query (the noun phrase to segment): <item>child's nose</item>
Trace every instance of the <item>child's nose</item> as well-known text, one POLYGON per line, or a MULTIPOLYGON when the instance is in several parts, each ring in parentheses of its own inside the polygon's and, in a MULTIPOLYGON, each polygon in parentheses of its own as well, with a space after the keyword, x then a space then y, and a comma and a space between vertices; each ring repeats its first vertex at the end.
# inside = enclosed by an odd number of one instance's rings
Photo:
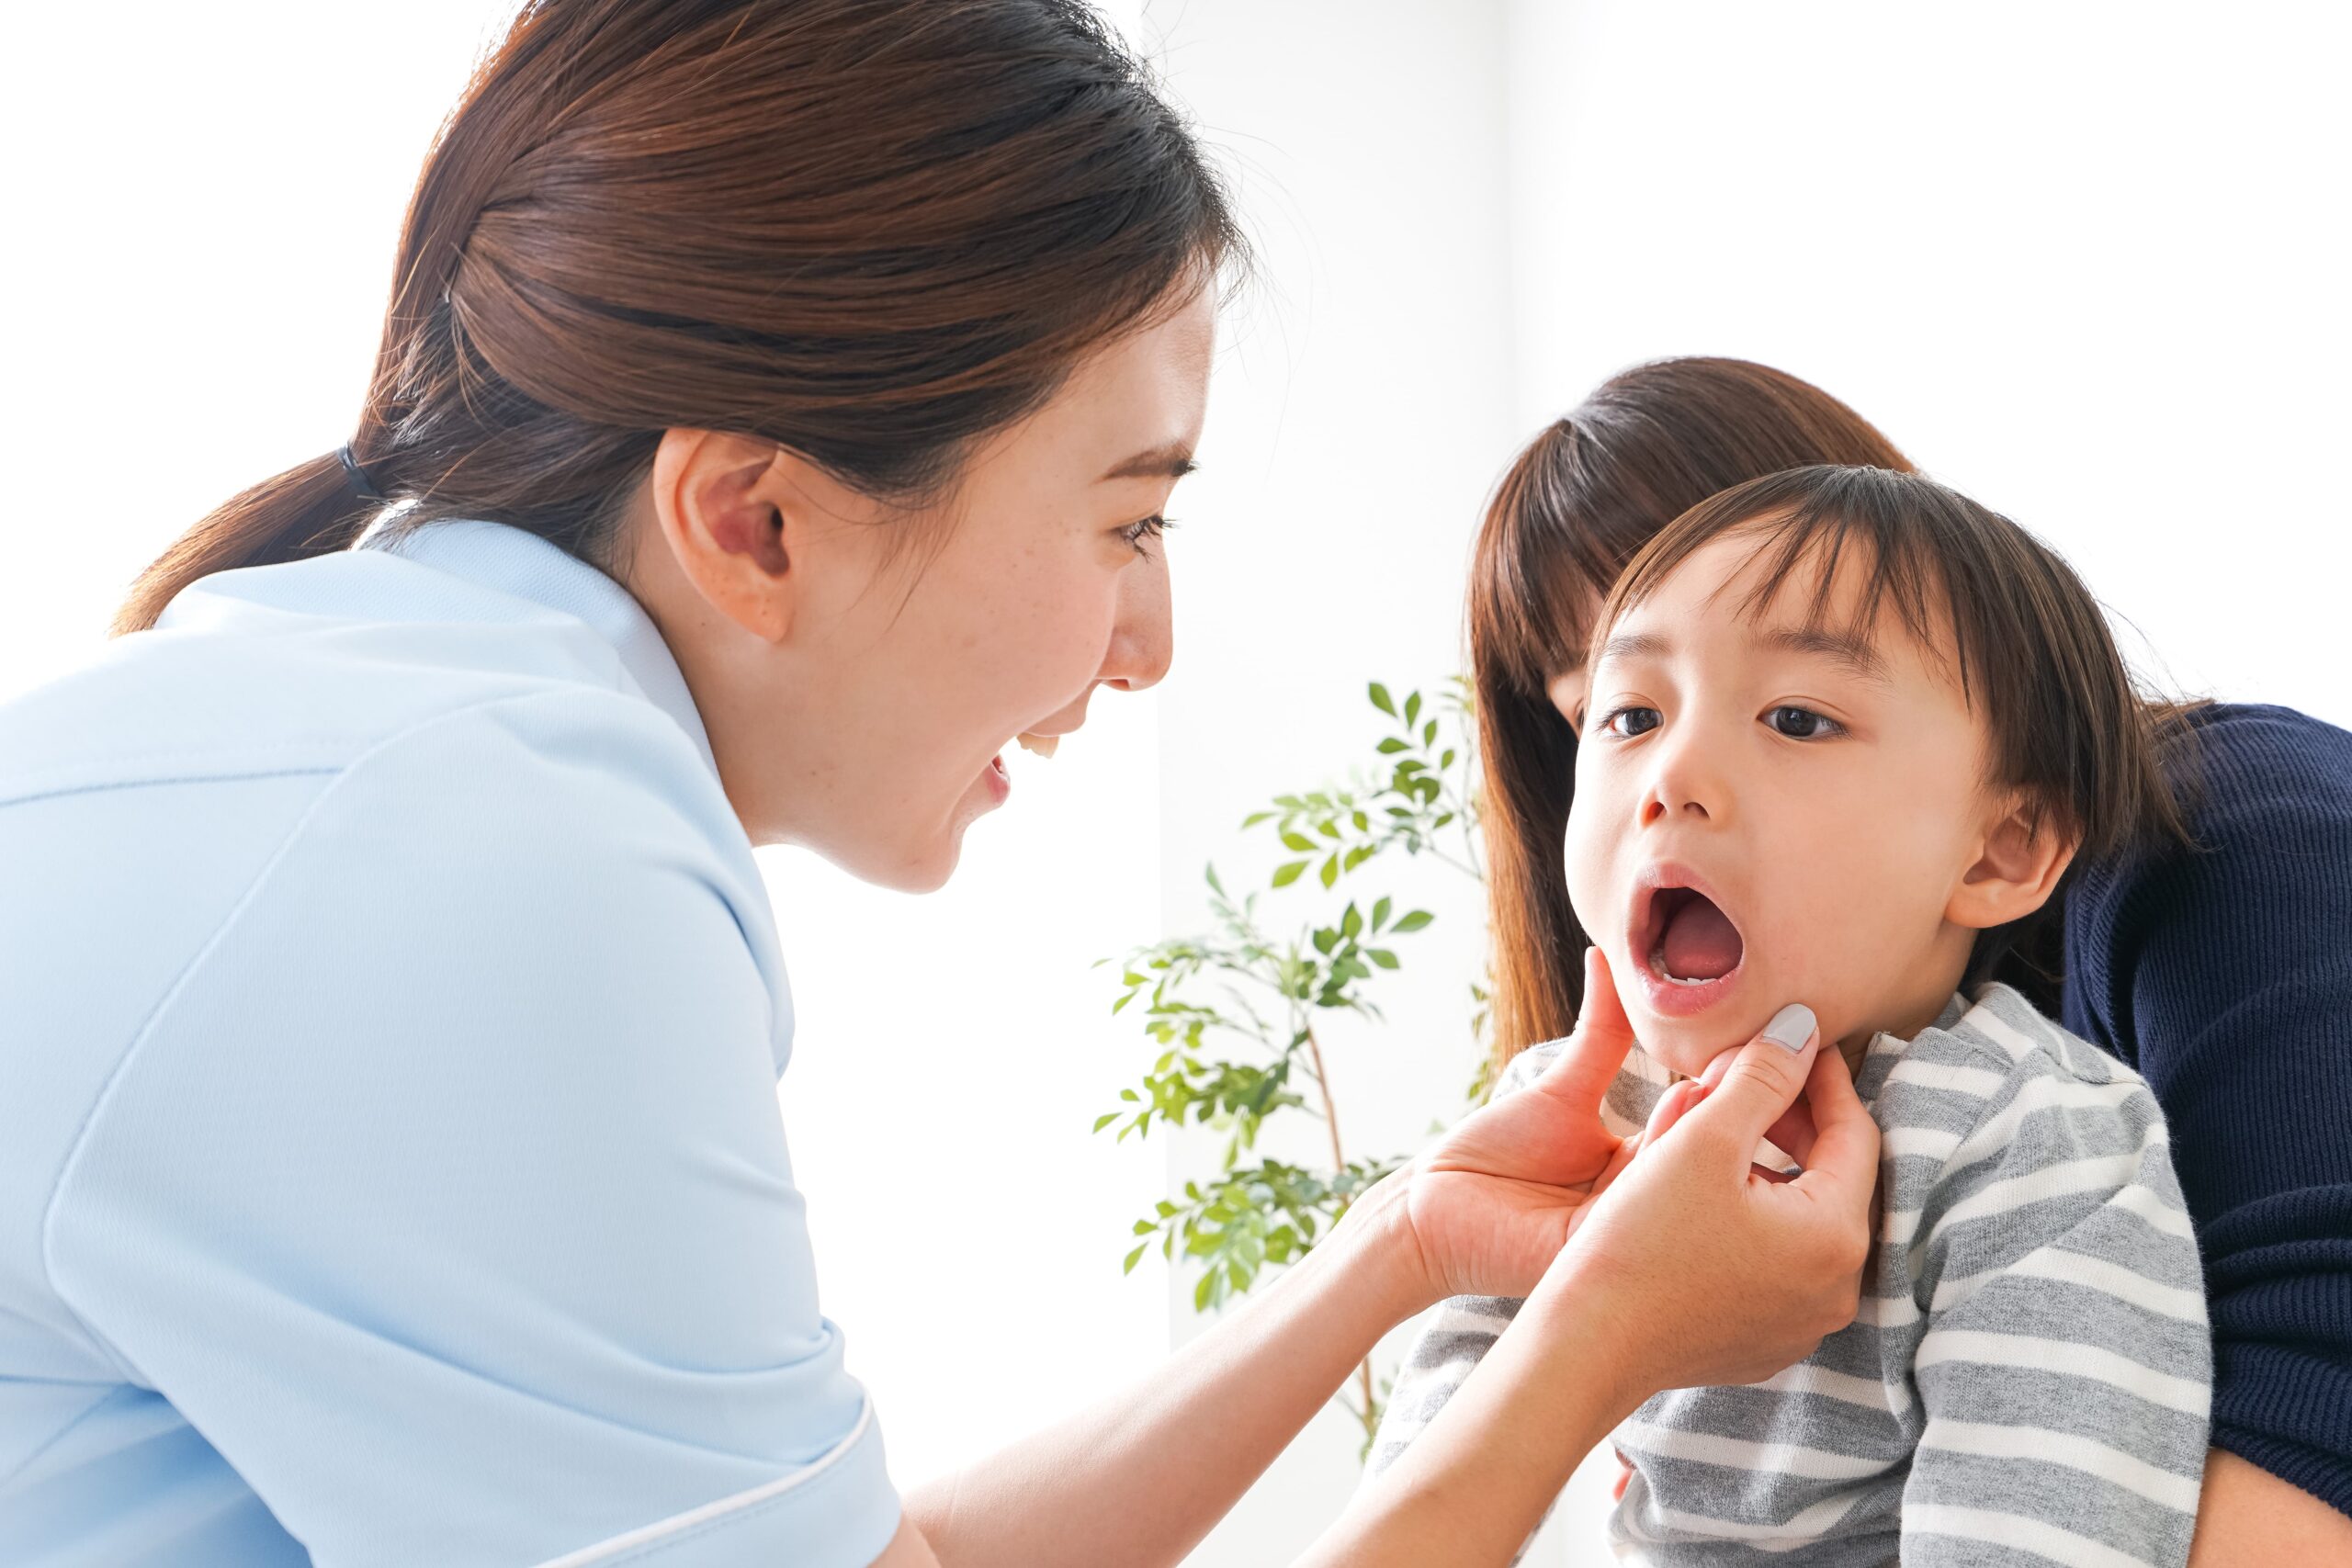
POLYGON ((1670 740, 1655 752, 1656 766, 1639 809, 1639 823, 1643 828, 1677 820, 1720 825, 1726 818, 1730 795, 1696 739, 1687 737, 1670 740))

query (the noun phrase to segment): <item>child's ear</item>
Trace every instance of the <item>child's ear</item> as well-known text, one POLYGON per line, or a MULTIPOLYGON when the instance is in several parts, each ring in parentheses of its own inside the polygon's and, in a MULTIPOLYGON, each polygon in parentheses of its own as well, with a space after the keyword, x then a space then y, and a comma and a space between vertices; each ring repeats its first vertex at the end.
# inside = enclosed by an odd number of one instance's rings
POLYGON ((2012 801, 1993 818, 1974 861, 1963 873, 1944 913, 1952 923, 1971 929, 1988 929, 2020 919, 2037 911, 2047 902, 2075 854, 2075 840, 2043 820, 2037 829, 2033 814, 2023 801, 2012 801))

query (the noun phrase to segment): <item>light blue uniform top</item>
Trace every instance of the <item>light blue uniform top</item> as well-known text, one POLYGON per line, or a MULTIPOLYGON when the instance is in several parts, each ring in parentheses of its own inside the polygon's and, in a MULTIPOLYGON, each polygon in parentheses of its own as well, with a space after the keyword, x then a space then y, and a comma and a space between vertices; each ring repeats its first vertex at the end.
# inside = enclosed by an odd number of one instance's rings
POLYGON ((877 1427, 818 1302, 811 1253, 775 1097, 793 1021, 766 896, 684 681, 653 625, 620 585, 532 535, 491 523, 436 523, 401 544, 209 577, 177 596, 158 629, 115 641, 93 665, 0 707, 0 1564, 618 1565, 865 1568, 899 1521, 877 1427))

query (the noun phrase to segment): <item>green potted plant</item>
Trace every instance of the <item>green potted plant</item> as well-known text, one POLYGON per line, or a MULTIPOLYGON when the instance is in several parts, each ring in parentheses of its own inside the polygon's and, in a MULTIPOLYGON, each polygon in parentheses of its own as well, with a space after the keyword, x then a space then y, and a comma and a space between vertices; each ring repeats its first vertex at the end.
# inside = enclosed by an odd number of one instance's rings
MULTIPOLYGON (((1137 1009, 1145 1034, 1160 1048, 1148 1068, 1093 1125, 1124 1139, 1192 1122, 1224 1134, 1215 1168, 1136 1221, 1124 1267, 1131 1271, 1156 1240, 1164 1257, 1194 1270, 1193 1310, 1209 1313, 1313 1249, 1357 1196, 1407 1156, 1348 1150, 1318 1031, 1335 1013, 1380 1020, 1374 987, 1405 965, 1395 944, 1430 925, 1434 916, 1365 886, 1364 872, 1390 855, 1430 856, 1475 881, 1483 881, 1467 682, 1456 676, 1430 702, 1417 690, 1398 701, 1379 682, 1368 687, 1370 705, 1388 720, 1374 749, 1378 762, 1340 785, 1277 797, 1242 821, 1243 831, 1273 837, 1283 852, 1264 888, 1234 897, 1210 865, 1210 930, 1135 949, 1125 959, 1114 1013, 1137 1009), (1256 1144, 1268 1124, 1297 1117, 1321 1121, 1326 1157, 1301 1163, 1261 1156, 1256 1144)), ((1368 1450, 1381 1404, 1370 1361, 1340 1401, 1359 1424, 1368 1450)), ((1484 988, 1472 986, 1470 1043, 1478 1046, 1487 1014, 1484 988)))

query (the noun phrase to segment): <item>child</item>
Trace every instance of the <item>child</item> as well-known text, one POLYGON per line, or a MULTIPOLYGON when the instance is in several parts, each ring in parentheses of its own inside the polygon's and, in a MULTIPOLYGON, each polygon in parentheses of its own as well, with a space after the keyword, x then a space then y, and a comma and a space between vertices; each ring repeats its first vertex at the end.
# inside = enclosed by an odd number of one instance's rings
MULTIPOLYGON (((2012 524, 1919 477, 1872 468, 1813 467, 1737 486, 1684 513, 1628 565, 1597 620, 1566 843, 1566 884, 1577 919, 1599 945, 1641 1046, 1611 1100, 1639 1121, 1671 1074, 1695 1076, 1792 1000, 1810 1004, 1883 1131, 1879 1236, 1856 1320, 1797 1365, 1756 1386, 1685 1389, 1653 1397, 1614 1436, 1631 1472, 1609 1528, 1621 1557, 1661 1563, 2179 1564, 2187 1559, 2204 1457, 2211 1368, 2198 1259, 2154 1100, 2140 1077, 1984 976, 2017 946, 2077 854, 2104 857, 2183 829, 2154 760, 2155 717, 2134 695, 2096 604, 2064 564, 2012 524)), ((1407 1358, 1374 1449, 1383 1469, 1442 1408, 1517 1303, 1462 1299, 1442 1308, 1407 1358)), ((1501 1092, 1532 1079, 1557 1048, 1536 1047, 1513 1063, 1501 1092)))

